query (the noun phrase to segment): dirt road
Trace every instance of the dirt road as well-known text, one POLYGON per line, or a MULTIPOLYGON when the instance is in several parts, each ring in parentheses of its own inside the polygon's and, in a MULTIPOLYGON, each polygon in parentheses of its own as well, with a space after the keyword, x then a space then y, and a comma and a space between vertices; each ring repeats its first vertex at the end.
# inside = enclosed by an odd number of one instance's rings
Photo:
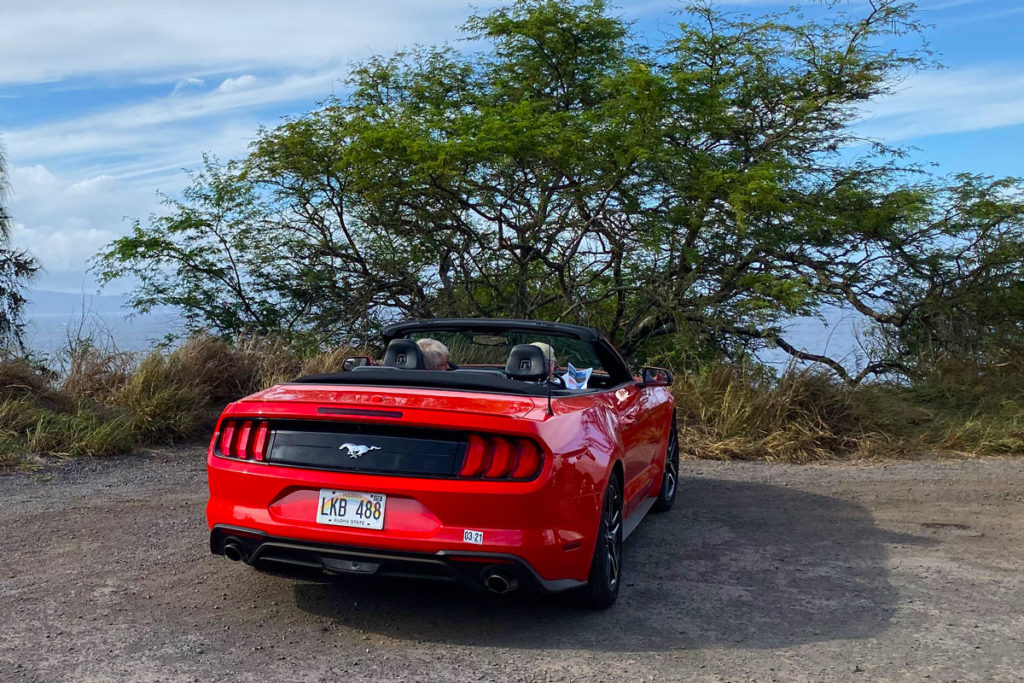
POLYGON ((597 614, 534 596, 490 597, 430 583, 345 580, 324 584, 267 576, 208 553, 203 515, 205 479, 200 449, 73 463, 48 474, 0 476, 0 681, 116 680, 534 681, 625 680, 1019 680, 1024 677, 1024 459, 803 467, 685 462, 683 496, 672 513, 648 518, 626 545, 626 584, 616 607, 597 614))

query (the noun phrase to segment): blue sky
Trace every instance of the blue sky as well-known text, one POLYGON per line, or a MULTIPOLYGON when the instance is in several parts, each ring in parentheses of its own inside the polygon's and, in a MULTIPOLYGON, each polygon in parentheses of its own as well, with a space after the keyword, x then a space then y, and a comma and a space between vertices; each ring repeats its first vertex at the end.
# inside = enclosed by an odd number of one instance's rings
MULTIPOLYGON (((74 292, 96 291, 85 262, 105 244, 128 230, 130 218, 144 218, 159 209, 157 190, 174 195, 186 183, 182 168, 196 166, 205 151, 226 159, 242 155, 259 125, 273 126, 284 116, 303 113, 337 88, 351 62, 414 44, 453 41, 471 5, 459 0, 398 0, 376 3, 341 0, 309 0, 286 3, 275 0, 182 0, 163 4, 97 0, 45 0, 0 6, 0 141, 6 148, 13 186, 14 242, 38 256, 45 268, 34 287, 74 292)), ((908 75, 896 94, 867 108, 859 130, 891 143, 913 146, 915 158, 937 162, 942 172, 962 170, 1024 176, 1024 53, 1019 46, 1024 32, 1024 7, 1019 0, 920 0, 921 19, 936 26, 927 35, 945 69, 908 75)), ((674 26, 672 11, 683 4, 670 0, 618 2, 622 16, 637 21, 637 29, 655 43, 674 26)), ((788 5, 748 0, 720 4, 726 8, 759 13, 788 5)), ((851 0, 841 5, 856 10, 863 0, 851 0)), ((483 10, 496 3, 479 1, 472 3, 483 10)))

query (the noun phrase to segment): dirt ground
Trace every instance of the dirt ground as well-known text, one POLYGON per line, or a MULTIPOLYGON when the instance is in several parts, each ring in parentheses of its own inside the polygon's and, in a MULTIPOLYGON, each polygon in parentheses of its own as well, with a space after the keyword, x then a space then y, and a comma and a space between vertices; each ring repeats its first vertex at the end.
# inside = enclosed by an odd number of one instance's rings
POLYGON ((0 681, 117 680, 475 681, 892 680, 1021 680, 1024 668, 1024 459, 902 462, 878 465, 791 466, 742 463, 685 462, 681 499, 670 513, 650 516, 626 544, 625 584, 616 607, 598 614, 539 597, 481 595, 434 583, 345 579, 326 584, 269 576, 209 554, 204 520, 205 478, 200 448, 79 462, 41 473, 0 476, 0 681))

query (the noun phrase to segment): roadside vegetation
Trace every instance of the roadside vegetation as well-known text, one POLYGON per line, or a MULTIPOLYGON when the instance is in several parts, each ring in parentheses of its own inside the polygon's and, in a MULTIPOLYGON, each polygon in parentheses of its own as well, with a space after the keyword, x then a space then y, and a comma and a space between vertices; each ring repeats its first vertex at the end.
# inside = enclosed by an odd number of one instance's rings
MULTIPOLYGON (((820 369, 791 367, 775 379, 759 365, 721 362, 677 373, 673 388, 678 407, 681 446, 686 457, 725 459, 762 459, 798 463, 840 458, 889 458, 941 452, 986 455, 1024 453, 1024 364, 1019 359, 982 372, 977 368, 950 364, 915 385, 876 382, 851 385, 820 369)), ((142 356, 107 350, 79 341, 63 354, 63 370, 55 372, 17 356, 0 359, 0 468, 37 466, 49 458, 115 455, 139 448, 201 442, 209 438, 215 418, 225 404, 244 395, 302 375, 337 370, 345 356, 366 352, 342 347, 328 352, 300 352, 285 344, 264 339, 244 339, 233 343, 208 335, 195 335, 175 350, 158 349, 142 356)))
POLYGON ((234 343, 199 334, 173 350, 159 349, 140 355, 102 349, 85 340, 70 344, 59 360, 64 366, 57 372, 21 357, 10 356, 0 359, 0 466, 33 466, 42 455, 66 458, 120 454, 144 446, 159 446, 209 437, 216 415, 229 401, 282 381, 339 367, 342 359, 353 351, 340 348, 327 353, 299 354, 280 343, 263 340, 240 340, 234 343))
POLYGON ((1024 454, 1024 364, 1020 360, 986 371, 954 364, 936 371, 924 381, 911 385, 877 382, 854 385, 841 382, 820 369, 790 367, 778 379, 768 377, 758 365, 714 364, 697 373, 680 375, 674 388, 681 424, 680 435, 683 452, 693 457, 724 459, 762 459, 787 462, 823 461, 834 458, 897 458, 940 453, 976 455, 1024 454))
MULTIPOLYGON (((95 256, 94 270, 104 283, 129 278, 134 309, 176 306, 196 335, 181 347, 136 358, 76 342, 56 371, 19 358, 20 287, 36 266, 15 252, 0 260, 0 336, 12 350, 0 363, 0 459, 22 463, 22 454, 98 455, 196 437, 223 403, 278 380, 339 365, 342 347, 369 345, 383 325, 402 317, 522 317, 595 326, 637 363, 664 365, 676 371, 683 447, 690 456, 794 461, 948 450, 975 453, 1024 452, 1024 180, 973 174, 938 176, 899 147, 859 136, 855 122, 872 103, 894 92, 910 71, 934 67, 913 3, 889 0, 860 4, 808 3, 805 9, 752 17, 698 2, 667 19, 663 42, 652 44, 602 0, 513 0, 465 22, 463 43, 418 48, 353 65, 346 89, 276 127, 259 130, 245 157, 224 162, 206 157, 185 191, 95 256), (867 324, 863 357, 853 361, 817 353, 785 332, 793 316, 817 315, 826 307, 856 311, 867 324), (754 360, 766 349, 780 349, 798 363, 778 377, 754 360)), ((0 174, 0 239, 8 224, 0 174)))

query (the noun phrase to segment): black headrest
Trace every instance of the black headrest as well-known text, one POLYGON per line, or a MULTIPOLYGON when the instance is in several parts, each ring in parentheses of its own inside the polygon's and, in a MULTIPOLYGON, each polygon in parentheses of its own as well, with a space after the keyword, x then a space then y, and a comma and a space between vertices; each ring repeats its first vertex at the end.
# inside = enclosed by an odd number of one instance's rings
POLYGON ((382 365, 390 367, 405 369, 424 369, 423 356, 418 346, 414 341, 407 339, 395 339, 388 343, 382 365))
POLYGON ((545 354, 539 347, 528 344, 521 344, 513 347, 510 353, 505 370, 506 375, 511 379, 526 381, 540 381, 548 378, 549 374, 548 366, 545 354))

